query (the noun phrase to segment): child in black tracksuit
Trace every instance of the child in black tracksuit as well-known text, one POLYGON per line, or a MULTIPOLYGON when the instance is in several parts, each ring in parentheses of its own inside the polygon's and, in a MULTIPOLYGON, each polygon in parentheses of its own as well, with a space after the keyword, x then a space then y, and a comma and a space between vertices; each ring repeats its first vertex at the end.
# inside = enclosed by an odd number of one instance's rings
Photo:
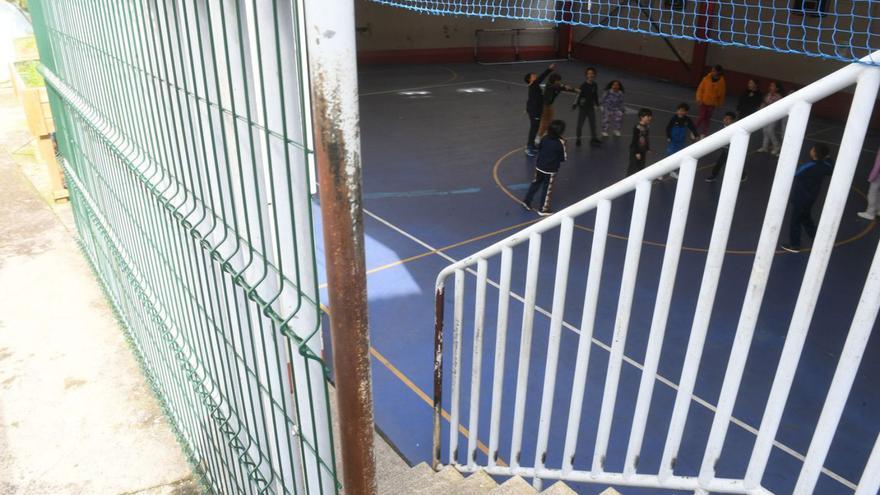
POLYGON ((801 164, 796 170, 790 196, 791 209, 790 224, 790 239, 788 244, 782 244, 781 248, 786 251, 796 253, 801 251, 801 228, 805 229, 810 237, 815 237, 817 228, 812 216, 812 208, 819 196, 826 177, 831 175, 833 171, 833 164, 829 157, 829 149, 825 144, 817 143, 810 150, 811 161, 801 164))
POLYGON ((541 84, 544 80, 555 68, 555 64, 551 64, 546 70, 539 75, 532 73, 527 73, 524 79, 528 86, 528 98, 526 108, 526 112, 528 116, 530 125, 526 149, 525 153, 530 156, 535 156, 537 152, 535 141, 540 126, 542 113, 544 109, 544 99, 541 84))
POLYGON ((572 108, 579 110, 578 114, 576 132, 576 145, 580 147, 584 122, 589 119, 591 137, 590 144, 598 147, 601 143, 597 136, 596 129, 596 116, 595 109, 599 107, 598 85, 595 80, 596 76, 596 69, 592 67, 588 67, 585 71, 585 81, 578 90, 578 96, 572 108))
POLYGON ((565 129, 565 121, 555 120, 549 124, 547 133, 542 139, 539 145, 535 168, 535 174, 527 193, 521 204, 528 211, 532 211, 532 202, 535 194, 541 189, 539 216, 547 216, 552 214, 551 205, 552 190, 556 175, 562 162, 566 160, 565 140, 561 137, 565 129))
POLYGON ((647 154, 650 150, 650 142, 649 127, 653 117, 651 109, 643 108, 638 112, 639 122, 633 129, 630 149, 629 166, 627 172, 627 176, 631 175, 643 169, 646 163, 647 154))

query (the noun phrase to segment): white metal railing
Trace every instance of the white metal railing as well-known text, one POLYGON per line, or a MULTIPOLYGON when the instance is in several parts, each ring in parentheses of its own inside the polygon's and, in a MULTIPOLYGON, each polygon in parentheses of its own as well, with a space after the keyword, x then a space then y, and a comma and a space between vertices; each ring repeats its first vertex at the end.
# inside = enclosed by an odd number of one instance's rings
MULTIPOLYGON (((761 486, 823 281, 880 84, 880 68, 855 63, 817 81, 770 106, 541 221, 440 271, 436 289, 433 459, 435 468, 441 467, 441 429, 446 278, 454 275, 448 463, 465 472, 484 470, 492 475, 533 477, 537 489, 547 479, 720 493, 771 493, 761 486), (814 241, 768 401, 745 472, 739 478, 716 477, 715 467, 724 445, 771 268, 796 167, 800 155, 812 103, 854 84, 856 88, 814 241), (676 475, 675 468, 716 295, 750 135, 782 117, 788 122, 726 371, 698 476, 676 475), (649 473, 638 472, 647 422, 687 219, 698 159, 729 144, 730 148, 689 339, 658 471, 649 473), (679 173, 639 387, 622 471, 610 472, 604 464, 608 451, 652 182, 674 170, 679 173), (605 377, 592 464, 586 471, 572 467, 578 439, 612 200, 635 191, 608 366, 605 377), (554 417, 553 408, 557 376, 569 370, 558 370, 558 364, 575 218, 595 210, 595 222, 569 409, 554 417), (514 407, 510 437, 509 467, 500 462, 501 408, 511 297, 523 305, 514 407), (498 289, 497 322, 486 463, 477 463, 487 284, 498 289), (468 435, 464 464, 458 458, 462 386, 462 358, 466 272, 476 276, 469 400, 468 435), (524 424, 535 311, 550 317, 538 425, 524 424), (551 311, 536 307, 542 236, 559 228, 559 241, 551 311), (568 416, 561 466, 545 466, 551 421, 568 416), (513 248, 528 243, 525 293, 521 296, 511 291, 513 248), (522 450, 523 431, 536 434, 537 446, 533 461, 522 450), (489 262, 500 256, 499 282, 488 279, 489 262)), ((793 493, 813 494, 880 307, 880 250, 876 251, 813 437, 793 493)), ((880 486, 880 441, 878 437, 858 487, 849 483, 858 495, 875 494, 880 486)))

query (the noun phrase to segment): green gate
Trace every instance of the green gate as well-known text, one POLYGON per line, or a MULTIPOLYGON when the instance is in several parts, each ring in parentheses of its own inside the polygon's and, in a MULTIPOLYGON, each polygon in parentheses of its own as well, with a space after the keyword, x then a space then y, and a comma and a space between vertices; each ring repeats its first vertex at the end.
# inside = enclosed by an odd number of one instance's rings
POLYGON ((309 166, 312 160, 307 74, 304 58, 303 19, 296 0, 32 0, 31 8, 57 131, 57 138, 83 252, 92 264, 144 370, 199 475, 213 493, 335 493, 339 491, 332 441, 326 369, 322 360, 321 319, 314 249, 309 166))

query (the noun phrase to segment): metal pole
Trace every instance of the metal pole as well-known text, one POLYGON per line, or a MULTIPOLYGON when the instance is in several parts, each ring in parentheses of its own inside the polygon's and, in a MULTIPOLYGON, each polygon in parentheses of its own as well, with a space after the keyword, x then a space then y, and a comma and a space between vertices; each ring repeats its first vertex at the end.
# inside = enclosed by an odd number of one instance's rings
POLYGON ((343 486, 346 494, 376 494, 375 465, 373 450, 374 431, 367 317, 362 200, 354 4, 352 0, 332 2, 332 7, 324 0, 304 0, 313 108, 315 149, 326 258, 326 267, 330 306, 332 310, 331 328, 340 434, 343 486))

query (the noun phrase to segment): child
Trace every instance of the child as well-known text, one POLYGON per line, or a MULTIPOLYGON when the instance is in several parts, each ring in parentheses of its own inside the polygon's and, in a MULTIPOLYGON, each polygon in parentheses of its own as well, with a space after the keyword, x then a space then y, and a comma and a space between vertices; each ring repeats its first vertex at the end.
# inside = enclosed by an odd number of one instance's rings
POLYGON ((565 142, 562 136, 565 129, 565 121, 555 120, 549 124, 547 133, 540 142, 535 167, 535 175, 526 195, 520 204, 528 211, 532 211, 531 203, 536 192, 541 188, 540 209, 537 215, 544 216, 552 215, 551 204, 551 199, 553 184, 561 163, 566 160, 565 142))
MULTIPOLYGON (((680 103, 677 107, 675 113, 670 120, 666 128, 667 144, 666 155, 671 155, 679 151, 685 147, 685 143, 689 133, 691 139, 694 140, 697 132, 693 122, 688 116, 689 106, 685 103, 680 103)), ((673 178, 678 178, 678 173, 674 171, 669 174, 673 178)))
POLYGON ((763 95, 759 89, 758 82, 754 79, 749 79, 747 83, 747 88, 740 97, 736 109, 738 119, 741 119, 757 111, 761 106, 763 95))
POLYGON ((874 220, 878 213, 880 215, 880 151, 878 151, 873 167, 868 176, 869 188, 867 195, 867 207, 865 211, 857 213, 859 217, 869 220, 874 220))
POLYGON ((723 74, 723 68, 719 65, 715 65, 710 72, 702 80, 697 88, 696 99, 699 104, 699 117, 696 123, 696 127, 700 130, 701 137, 705 136, 708 132, 711 121, 712 114, 716 108, 723 105, 726 93, 726 83, 723 74))
POLYGON ((602 137, 608 137, 608 133, 613 127, 613 132, 615 136, 620 136, 620 130, 625 110, 624 107, 624 88, 619 80, 612 80, 607 86, 602 99, 603 115, 603 124, 602 137))
MULTIPOLYGON (((726 162, 729 150, 729 144, 723 147, 709 176, 705 178, 705 182, 715 182, 726 162)), ((723 118, 723 124, 725 128, 736 121, 736 114, 733 112, 726 112, 723 118)), ((748 175, 743 171, 740 182, 744 182, 748 179, 748 175)))
POLYGON ((801 228, 803 227, 811 238, 815 236, 817 228, 811 213, 813 205, 818 198, 826 176, 832 175, 833 165, 829 158, 829 149, 825 144, 817 143, 810 150, 811 161, 802 164, 796 170, 790 198, 791 207, 790 226, 790 240, 788 244, 780 244, 783 250, 794 253, 801 252, 801 228))
MULTIPOLYGON (((774 121, 763 128, 763 146, 756 151, 761 152, 768 152, 775 156, 779 156, 780 142, 778 131, 781 125, 781 121, 774 121)), ((761 108, 766 107, 780 100, 783 95, 783 90, 780 84, 775 81, 771 81, 768 87, 768 91, 764 97, 761 108)))
POLYGON ((551 64, 546 70, 539 75, 533 73, 529 73, 525 75, 524 79, 528 86, 528 98, 526 108, 526 112, 529 118, 530 126, 526 149, 525 153, 530 156, 537 156, 537 151, 535 141, 540 125, 541 116, 543 109, 543 97, 541 85, 543 81, 555 68, 555 64, 551 64))
POLYGON ((576 131, 576 146, 580 146, 583 126, 586 119, 589 119, 591 137, 590 144, 594 146, 598 146, 602 143, 597 137, 596 131, 595 110, 599 105, 598 89, 598 85, 595 80, 597 74, 596 69, 592 67, 588 67, 585 71, 586 82, 582 83, 578 91, 578 96, 572 108, 579 110, 576 131))
POLYGON ((550 123, 554 120, 555 110, 554 104, 557 97, 562 91, 567 91, 574 92, 574 89, 562 83, 561 78, 561 74, 554 73, 549 76, 548 81, 543 94, 543 106, 538 133, 538 136, 543 137, 546 133, 550 123))
POLYGON ((630 158, 627 176, 634 174, 644 168, 646 162, 647 154, 650 150, 650 144, 649 127, 653 117, 651 109, 641 108, 638 113, 639 120, 637 125, 633 128, 632 139, 630 146, 630 158))

